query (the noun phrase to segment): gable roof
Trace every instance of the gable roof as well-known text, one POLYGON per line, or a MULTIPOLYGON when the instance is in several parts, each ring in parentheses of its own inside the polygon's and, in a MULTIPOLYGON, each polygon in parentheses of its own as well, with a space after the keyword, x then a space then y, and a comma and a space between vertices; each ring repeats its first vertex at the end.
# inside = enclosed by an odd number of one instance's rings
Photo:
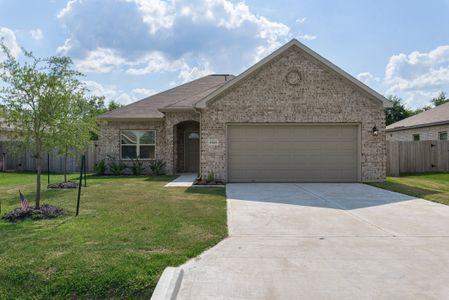
POLYGON ((381 102, 384 107, 392 107, 392 103, 386 98, 369 87, 343 70, 295 39, 292 40, 269 55, 230 81, 214 91, 196 103, 194 107, 201 108, 205 108, 207 103, 208 102, 215 99, 224 92, 262 67, 292 47, 297 47, 311 56, 328 68, 345 78, 364 92, 381 102))
POLYGON ((151 96, 125 106, 103 114, 99 116, 100 119, 109 120, 138 120, 161 119, 164 117, 162 111, 171 110, 193 109, 193 104, 200 100, 201 98, 210 93, 235 76, 224 74, 220 75, 208 75, 157 94, 151 96))
POLYGON ((392 124, 386 127, 387 131, 391 131, 400 130, 419 127, 423 127, 435 125, 445 124, 449 124, 449 103, 446 103, 435 107, 429 110, 407 118, 392 124))

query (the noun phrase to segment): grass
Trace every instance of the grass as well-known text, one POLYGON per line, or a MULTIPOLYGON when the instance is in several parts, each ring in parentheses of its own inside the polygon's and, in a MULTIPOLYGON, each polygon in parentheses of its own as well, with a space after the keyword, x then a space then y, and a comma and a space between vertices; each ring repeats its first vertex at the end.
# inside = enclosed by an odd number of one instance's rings
POLYGON ((371 185, 381 188, 405 194, 448 205, 449 205, 449 173, 426 173, 424 174, 404 174, 399 177, 387 177, 386 181, 382 183, 371 183, 371 185))
MULTIPOLYGON (((163 188, 165 184, 174 178, 169 176, 151 177, 101 177, 89 176, 87 188, 82 191, 80 217, 74 217, 77 190, 43 190, 42 202, 60 206, 67 210, 67 215, 57 219, 32 222, 28 220, 12 224, 0 220, 0 299, 132 299, 149 298, 164 268, 181 264, 217 243, 227 235, 225 194, 223 188, 163 188)), ((28 199, 33 199, 35 175, 30 173, 0 173, 0 199, 3 213, 18 207, 18 188, 22 190, 28 199)), ((62 181, 62 175, 52 175, 52 182, 62 181)), ((71 175, 71 179, 76 180, 77 175, 71 175)))

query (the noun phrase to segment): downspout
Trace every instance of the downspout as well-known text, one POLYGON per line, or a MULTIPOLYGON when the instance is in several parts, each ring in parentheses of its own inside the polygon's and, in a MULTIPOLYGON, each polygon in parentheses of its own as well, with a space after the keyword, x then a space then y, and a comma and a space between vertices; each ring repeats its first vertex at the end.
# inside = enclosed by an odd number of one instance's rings
POLYGON ((199 110, 196 106, 196 102, 193 106, 194 111, 200 115, 199 123, 200 141, 199 147, 200 145, 199 152, 200 152, 199 155, 200 155, 199 160, 199 174, 201 178, 203 176, 201 170, 202 172, 202 162, 201 164, 202 156, 202 135, 203 137, 202 130, 202 114, 201 110, 199 110))

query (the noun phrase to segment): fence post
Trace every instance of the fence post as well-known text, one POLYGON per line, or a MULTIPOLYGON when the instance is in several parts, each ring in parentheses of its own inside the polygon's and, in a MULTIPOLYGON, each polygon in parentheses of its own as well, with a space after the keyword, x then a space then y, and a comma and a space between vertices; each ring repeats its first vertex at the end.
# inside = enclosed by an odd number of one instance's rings
POLYGON ((81 159, 81 165, 80 172, 79 183, 78 190, 77 201, 76 212, 76 216, 80 215, 79 214, 80 198, 82 185, 83 173, 85 160, 85 156, 83 155, 81 159))

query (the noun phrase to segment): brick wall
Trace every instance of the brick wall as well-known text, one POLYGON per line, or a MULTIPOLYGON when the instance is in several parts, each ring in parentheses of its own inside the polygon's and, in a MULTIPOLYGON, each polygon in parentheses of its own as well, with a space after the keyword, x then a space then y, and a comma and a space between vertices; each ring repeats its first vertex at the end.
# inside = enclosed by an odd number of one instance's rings
POLYGON ((201 174, 206 175, 212 171, 220 178, 226 180, 226 124, 234 122, 279 123, 353 122, 360 123, 362 137, 361 144, 361 175, 362 181, 381 181, 385 179, 386 167, 386 156, 384 111, 381 103, 366 94, 342 77, 334 72, 329 70, 307 54, 296 48, 291 48, 282 55, 235 86, 207 105, 201 116, 201 174), (289 84, 286 78, 292 71, 300 73, 301 79, 299 84, 295 85, 289 84), (372 135, 372 129, 375 125, 381 131, 377 137, 372 135), (211 145, 209 139, 218 140, 218 145, 211 145))
POLYGON ((403 130, 392 132, 387 132, 387 140, 392 141, 413 141, 413 134, 420 134, 420 141, 431 140, 438 140, 438 133, 445 131, 449 133, 449 125, 437 125, 439 126, 434 126, 418 128, 403 130))

